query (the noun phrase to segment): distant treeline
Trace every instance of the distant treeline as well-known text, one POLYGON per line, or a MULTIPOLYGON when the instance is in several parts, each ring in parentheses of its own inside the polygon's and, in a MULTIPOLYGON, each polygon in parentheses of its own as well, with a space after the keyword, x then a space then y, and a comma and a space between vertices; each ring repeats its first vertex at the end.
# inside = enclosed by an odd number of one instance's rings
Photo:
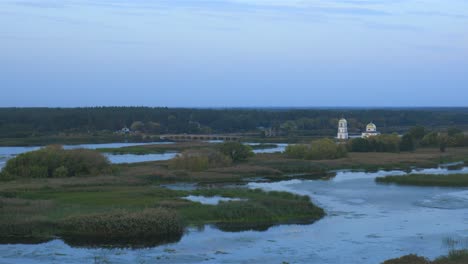
POLYGON ((362 131, 367 123, 372 121, 377 124, 379 131, 386 133, 407 131, 411 126, 422 125, 432 130, 443 129, 450 127, 462 127, 468 125, 468 108, 420 108, 398 109, 394 108, 380 109, 289 109, 285 108, 275 109, 262 108, 258 109, 208 109, 127 107, 95 107, 93 108, 0 108, 0 137, 13 138, 56 134, 61 133, 86 133, 100 131, 115 131, 127 127, 133 128, 142 132, 157 134, 162 133, 230 133, 256 131, 261 127, 272 130, 282 135, 329 136, 335 135, 338 119, 342 117, 347 118, 350 132, 355 133, 362 131))

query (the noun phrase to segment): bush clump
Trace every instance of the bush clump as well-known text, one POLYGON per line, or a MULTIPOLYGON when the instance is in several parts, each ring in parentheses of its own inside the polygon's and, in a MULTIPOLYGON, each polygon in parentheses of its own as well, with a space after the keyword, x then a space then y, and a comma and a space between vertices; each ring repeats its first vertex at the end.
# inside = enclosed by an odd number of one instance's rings
POLYGON ((350 152, 391 152, 395 153, 400 152, 401 145, 401 141, 400 137, 396 134, 392 134, 388 135, 384 134, 368 138, 358 138, 352 139, 348 142, 347 147, 350 152))
POLYGON ((180 239, 184 231, 184 226, 178 214, 173 210, 162 208, 157 208, 153 209, 148 209, 138 212, 133 212, 123 211, 100 214, 71 217, 63 220, 61 224, 62 236, 68 243, 76 245, 106 245, 113 246, 120 245, 125 246, 129 245, 134 246, 147 246, 156 245, 162 243, 176 241, 180 239))
POLYGON ((98 152, 91 150, 81 149, 65 150, 60 146, 48 146, 39 150, 21 154, 14 158, 8 161, 6 165, 0 174, 0 179, 33 178, 71 177, 89 175, 95 175, 110 171, 110 164, 107 158, 98 152))
POLYGON ((313 142, 307 145, 306 144, 290 145, 286 148, 285 154, 290 158, 313 160, 336 159, 348 156, 346 148, 342 145, 337 143, 330 139, 322 139, 313 142))
POLYGON ((210 149, 201 149, 197 150, 188 150, 183 152, 169 162, 169 169, 181 170, 198 171, 203 171, 212 168, 224 167, 228 166, 232 164, 232 160, 228 157, 220 152, 216 150, 210 149))
POLYGON ((252 147, 243 144, 239 142, 227 142, 220 145, 219 144, 218 150, 225 155, 231 158, 231 160, 235 162, 247 160, 250 157, 254 156, 253 152, 252 147))

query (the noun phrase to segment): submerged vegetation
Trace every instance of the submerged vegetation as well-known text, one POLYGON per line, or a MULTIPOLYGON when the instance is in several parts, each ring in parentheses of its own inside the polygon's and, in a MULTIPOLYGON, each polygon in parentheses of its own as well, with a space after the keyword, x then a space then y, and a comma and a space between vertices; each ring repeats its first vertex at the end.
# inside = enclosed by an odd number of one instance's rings
POLYGON ((376 178, 376 182, 381 183, 392 183, 400 185, 432 186, 453 187, 468 187, 468 174, 454 174, 442 175, 420 174, 409 174, 411 175, 397 176, 392 176, 380 177, 376 178))

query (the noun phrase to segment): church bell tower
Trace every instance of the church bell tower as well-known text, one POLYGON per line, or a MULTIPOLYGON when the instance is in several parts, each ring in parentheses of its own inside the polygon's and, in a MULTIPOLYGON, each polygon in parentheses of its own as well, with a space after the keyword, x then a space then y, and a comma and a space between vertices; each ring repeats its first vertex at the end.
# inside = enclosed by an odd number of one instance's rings
POLYGON ((339 120, 338 127, 337 139, 342 140, 348 140, 349 136, 348 134, 347 121, 347 120, 343 118, 339 120))

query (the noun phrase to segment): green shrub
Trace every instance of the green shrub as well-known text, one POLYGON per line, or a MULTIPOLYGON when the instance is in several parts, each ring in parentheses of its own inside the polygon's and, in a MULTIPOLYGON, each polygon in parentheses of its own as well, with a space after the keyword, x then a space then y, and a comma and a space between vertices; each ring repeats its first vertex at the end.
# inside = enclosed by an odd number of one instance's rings
POLYGON ((416 147, 413 137, 409 134, 404 134, 402 138, 400 144, 400 150, 403 151, 413 151, 417 148, 416 147))
POLYGON ((96 151, 83 149, 65 150, 60 146, 49 146, 39 150, 21 154, 14 158, 8 161, 6 165, 0 174, 0 179, 25 178, 38 178, 61 177, 69 177, 87 175, 95 175, 101 173, 110 171, 110 164, 106 157, 96 151))
POLYGON ((398 135, 394 134, 383 134, 385 135, 380 135, 367 138, 358 138, 352 139, 348 142, 347 146, 350 152, 400 152, 400 139, 398 135))
POLYGON ((65 166, 61 166, 59 167, 54 170, 53 177, 59 178, 63 177, 67 177, 69 175, 68 170, 65 166))
POLYGON ((347 152, 346 148, 342 145, 336 143, 332 140, 328 139, 322 139, 313 142, 308 145, 301 144, 297 145, 290 145, 286 148, 285 155, 291 158, 303 159, 312 160, 335 159, 341 158, 346 156, 347 152))
POLYGON ((225 142, 227 143, 220 144, 218 148, 219 151, 225 155, 231 158, 231 160, 235 162, 240 161, 247 160, 248 158, 253 156, 254 154, 251 147, 247 145, 245 145, 239 142, 225 142))
POLYGON ((175 170, 203 171, 212 168, 225 167, 231 165, 232 163, 231 159, 220 152, 215 150, 209 149, 200 149, 198 150, 188 150, 183 152, 169 162, 169 168, 175 170))

